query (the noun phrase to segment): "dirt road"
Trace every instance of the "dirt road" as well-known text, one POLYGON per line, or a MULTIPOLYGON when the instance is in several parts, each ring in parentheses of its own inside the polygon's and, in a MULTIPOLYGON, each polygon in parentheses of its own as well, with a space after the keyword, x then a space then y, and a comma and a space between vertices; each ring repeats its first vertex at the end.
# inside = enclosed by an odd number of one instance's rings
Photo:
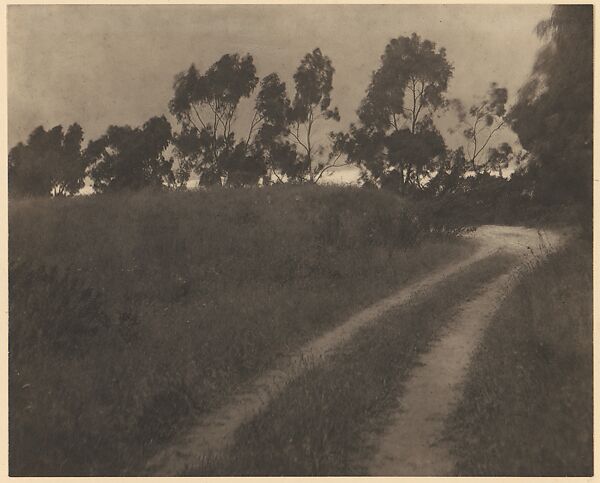
POLYGON ((543 239, 536 232, 519 228, 488 226, 478 230, 478 236, 497 244, 504 243, 503 249, 515 253, 521 262, 511 272, 504 274, 493 280, 475 298, 464 303, 457 314, 445 326, 437 341, 431 346, 429 351, 421 356, 404 388, 403 396, 397 401, 399 407, 379 442, 378 451, 370 466, 369 474, 381 476, 452 476, 454 469, 454 462, 450 456, 448 445, 442 438, 445 420, 459 401, 469 362, 483 335, 486 326, 504 297, 510 292, 511 286, 516 280, 516 272, 522 269, 527 258, 541 256, 556 248, 561 241, 556 233, 547 233, 543 239))
MULTIPOLYGON (((499 252, 507 252, 525 257, 541 253, 540 243, 550 247, 558 243, 558 236, 551 234, 541 238, 537 230, 513 227, 483 226, 468 236, 476 241, 474 253, 466 259, 442 268, 407 286, 356 314, 332 330, 320 336, 290 356, 285 364, 262 375, 242 390, 225 406, 194 423, 187 434, 183 435, 149 461, 147 469, 151 475, 176 475, 197 464, 201 458, 221 453, 232 440, 235 430, 256 415, 290 382, 307 367, 306 360, 319 364, 347 341, 360 329, 376 321, 387 312, 406 303, 415 296, 422 295, 449 276, 499 252)), ((403 475, 408 474, 446 474, 450 463, 448 458, 431 446, 440 430, 440 425, 456 397, 457 391, 473 348, 498 299, 506 292, 506 284, 510 278, 508 273, 490 284, 481 297, 464 305, 458 317, 462 323, 451 323, 447 332, 423 358, 421 367, 413 373, 405 394, 402 413, 396 417, 379 445, 380 451, 371 468, 373 474, 403 475), (419 451, 400 443, 418 436, 419 451), (448 365, 443 363, 448 357, 453 361, 448 365), (406 438, 407 430, 416 435, 406 438), (439 462, 439 468, 431 461, 439 462)))

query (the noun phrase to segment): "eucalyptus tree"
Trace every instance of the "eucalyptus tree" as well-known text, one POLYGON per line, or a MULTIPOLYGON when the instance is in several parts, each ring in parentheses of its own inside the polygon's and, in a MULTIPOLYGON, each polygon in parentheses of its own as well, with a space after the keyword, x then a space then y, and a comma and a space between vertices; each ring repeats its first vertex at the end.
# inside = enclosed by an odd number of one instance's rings
POLYGON ((296 146, 296 150, 300 153, 301 179, 316 183, 326 171, 334 166, 320 157, 324 154, 324 147, 315 143, 315 133, 316 123, 320 120, 340 120, 339 112, 337 107, 331 107, 331 93, 333 89, 333 77, 335 70, 329 57, 323 54, 319 48, 315 48, 312 52, 306 54, 294 74, 295 94, 289 114, 289 134, 296 146))
POLYGON ((336 135, 336 149, 345 153, 348 158, 360 166, 365 180, 371 178, 379 184, 392 185, 393 189, 406 193, 409 187, 419 188, 423 178, 430 175, 435 169, 434 160, 446 152, 443 138, 432 122, 434 112, 446 105, 445 94, 454 69, 446 57, 445 48, 436 49, 436 44, 413 33, 411 37, 399 37, 390 41, 381 57, 381 65, 372 75, 370 84, 358 110, 359 125, 352 125, 348 133, 336 135))
POLYGON ((484 170, 489 166, 483 158, 493 138, 501 129, 507 125, 506 114, 506 106, 508 98, 508 90, 494 82, 490 86, 484 98, 467 109, 459 99, 453 99, 450 103, 456 112, 466 143, 465 151, 469 165, 470 170, 477 172, 484 170))
POLYGON ((170 112, 174 115, 181 126, 181 132, 174 136, 175 151, 179 159, 180 178, 185 178, 186 170, 193 169, 199 174, 201 183, 208 185, 243 179, 258 178, 265 169, 259 163, 247 162, 249 139, 236 141, 233 126, 241 99, 250 97, 258 83, 258 79, 252 56, 248 54, 242 57, 238 53, 224 55, 201 75, 193 63, 189 69, 177 75, 174 84, 174 94, 169 104, 170 112))
POLYGON ((327 149, 317 141, 318 135, 323 133, 322 127, 325 121, 340 121, 338 107, 331 107, 331 93, 333 89, 333 78, 335 70, 330 59, 318 47, 303 57, 293 77, 295 89, 294 97, 290 101, 285 84, 275 72, 264 78, 256 101, 255 114, 251 127, 260 124, 255 141, 265 154, 271 175, 280 181, 305 182, 317 183, 330 169, 340 166, 337 162, 340 156, 330 151, 326 154, 327 149))
POLYGON ((149 187, 160 188, 173 182, 173 174, 172 170, 173 160, 165 157, 166 150, 170 143, 172 135, 171 126, 164 116, 151 118, 141 127, 133 128, 129 126, 109 126, 105 134, 95 140, 90 141, 84 153, 86 160, 90 167, 89 174, 95 191, 99 193, 123 190, 136 190, 149 187))
POLYGON ((83 188, 87 164, 83 156, 81 146, 83 138, 83 130, 79 124, 74 123, 64 132, 62 126, 58 125, 47 131, 41 125, 31 132, 26 143, 19 143, 10 150, 8 157, 8 187, 10 196, 63 196, 76 194, 83 188))

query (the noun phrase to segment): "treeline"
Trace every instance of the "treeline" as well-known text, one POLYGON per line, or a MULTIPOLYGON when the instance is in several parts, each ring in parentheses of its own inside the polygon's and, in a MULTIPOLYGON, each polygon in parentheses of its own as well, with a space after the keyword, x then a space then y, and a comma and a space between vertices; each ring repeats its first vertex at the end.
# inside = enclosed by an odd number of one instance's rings
POLYGON ((331 59, 318 48, 306 54, 295 71, 292 92, 275 72, 259 80, 252 55, 226 54, 203 73, 194 66, 176 76, 169 110, 179 124, 176 131, 164 116, 150 118, 142 127, 110 126, 104 135, 82 147, 83 129, 75 123, 65 131, 60 125, 46 132, 41 126, 32 132, 26 144, 20 143, 9 152, 9 190, 12 195, 72 195, 79 192, 88 176, 96 193, 152 187, 184 188, 194 172, 201 185, 243 186, 278 183, 316 183, 332 169, 347 164, 359 166, 361 185, 393 190, 406 196, 434 198, 476 196, 491 186, 501 190, 503 196, 547 206, 569 203, 587 207, 582 216, 591 218, 593 53, 592 6, 555 6, 551 18, 538 25, 538 34, 547 40, 537 56, 530 78, 521 89, 513 107, 507 107, 508 91, 492 82, 484 100, 469 107, 447 96, 447 87, 454 71, 444 48, 415 34, 390 40, 357 111, 358 119, 345 133, 330 128, 341 118, 331 99, 335 71, 331 59), (452 111, 465 141, 459 149, 450 150, 434 122, 438 113, 452 111), (515 153, 507 142, 493 147, 494 135, 505 126, 514 129, 525 151, 515 153), (249 125, 232 129, 241 101, 256 94, 249 125), (508 181, 504 176, 509 165, 517 168, 508 181), (328 141, 322 144, 319 133, 329 132, 328 141))

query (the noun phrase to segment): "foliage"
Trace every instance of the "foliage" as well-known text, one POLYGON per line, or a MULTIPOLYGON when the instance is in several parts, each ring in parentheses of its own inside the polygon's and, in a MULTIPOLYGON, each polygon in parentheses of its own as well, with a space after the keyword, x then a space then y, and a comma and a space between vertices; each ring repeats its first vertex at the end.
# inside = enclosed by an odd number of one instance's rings
POLYGON ((433 112, 447 104, 444 96, 453 68, 447 60, 444 47, 437 50, 435 43, 420 38, 416 33, 409 37, 399 37, 388 44, 381 58, 381 66, 373 73, 370 85, 358 111, 360 126, 352 125, 349 133, 336 135, 336 148, 347 155, 349 159, 363 168, 363 179, 391 187, 395 190, 405 194, 410 188, 419 189, 423 179, 428 177, 434 169, 434 160, 445 153, 445 142, 431 121, 433 112))
POLYGON ((334 166, 323 161, 315 159, 315 156, 323 152, 323 147, 314 145, 314 126, 318 119, 332 120, 339 121, 340 117, 337 107, 331 108, 331 92, 333 88, 333 75, 335 70, 329 57, 323 55, 320 49, 316 48, 302 59, 294 75, 295 86, 296 90, 289 116, 289 133, 297 149, 303 154, 298 158, 301 166, 299 180, 314 182, 318 181, 326 171, 334 166))
POLYGON ((283 181, 282 176, 292 180, 300 179, 302 167, 298 161, 298 154, 295 146, 287 140, 291 104, 287 94, 285 83, 281 81, 277 73, 271 73, 261 80, 261 87, 255 102, 255 114, 252 122, 251 129, 261 123, 255 139, 255 148, 262 154, 269 169, 269 175, 265 184, 271 183, 270 175, 276 177, 279 181, 283 181))
POLYGON ((491 171, 497 171, 500 177, 502 178, 502 170, 508 167, 513 157, 513 150, 510 144, 505 142, 496 147, 490 148, 488 151, 487 165, 491 171))
POLYGON ((85 152, 86 161, 91 165, 90 174, 96 192, 116 191, 126 189, 137 190, 150 187, 161 187, 166 183, 173 182, 172 159, 165 159, 164 153, 171 140, 171 126, 164 116, 150 118, 142 127, 134 128, 127 126, 110 126, 105 134, 98 139, 90 141, 85 152))
POLYGON ((83 129, 76 123, 69 126, 65 134, 61 125, 56 126, 48 131, 41 126, 37 127, 30 135, 26 144, 20 143, 10 150, 8 159, 9 193, 15 196, 75 195, 84 185, 86 163, 81 152, 81 144, 83 137, 83 129))
POLYGON ((571 202, 580 204, 583 224, 591 235, 593 143, 593 26, 592 5, 563 5, 553 7, 552 17, 538 26, 539 35, 548 39, 547 44, 538 52, 531 77, 521 89, 516 103, 509 113, 510 125, 518 135, 522 146, 531 153, 528 171, 535 182, 534 197, 547 206, 571 202))
POLYGON ((261 80, 248 133, 244 140, 236 141, 232 128, 236 110, 241 99, 251 95, 258 83, 251 55, 240 58, 238 54, 225 55, 202 76, 192 64, 188 71, 177 76, 174 96, 170 103, 170 109, 182 126, 181 132, 175 135, 175 152, 180 161, 175 176, 176 183, 183 186, 193 169, 200 175, 201 184, 207 185, 224 183, 231 186, 255 185, 262 179, 263 184, 270 184, 273 180, 297 182, 316 182, 330 169, 336 166, 336 160, 327 162, 317 158, 325 152, 323 147, 315 144, 315 123, 320 119, 340 121, 337 108, 330 108, 334 69, 330 59, 317 48, 302 59, 294 76, 295 92, 293 100, 289 99, 285 85, 276 73, 271 73, 261 80))
POLYGON ((463 129, 463 134, 467 142, 466 153, 469 164, 469 169, 477 173, 490 168, 495 169, 486 162, 482 163, 478 162, 485 150, 496 133, 505 126, 506 105, 508 98, 508 90, 492 82, 485 98, 472 106, 467 111, 461 101, 457 99, 453 99, 450 104, 457 113, 459 124, 463 129))
POLYGON ((248 54, 243 57, 237 54, 225 54, 202 75, 193 63, 188 70, 177 75, 174 85, 174 94, 169 104, 170 112, 176 117, 182 128, 181 133, 174 136, 174 144, 180 161, 178 178, 183 179, 188 178, 191 168, 200 176, 200 183, 206 186, 225 183, 232 185, 256 182, 265 172, 264 161, 254 153, 249 153, 249 140, 236 142, 233 123, 240 100, 250 96, 258 83, 258 79, 252 56, 248 54))

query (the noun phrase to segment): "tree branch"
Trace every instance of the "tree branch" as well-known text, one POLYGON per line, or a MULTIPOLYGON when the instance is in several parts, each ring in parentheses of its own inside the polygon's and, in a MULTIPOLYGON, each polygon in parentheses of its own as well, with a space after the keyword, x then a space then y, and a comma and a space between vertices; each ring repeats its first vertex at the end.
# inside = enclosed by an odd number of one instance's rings
POLYGON ((497 127, 492 130, 486 140, 481 147, 477 153, 475 154, 475 158, 478 156, 487 145, 494 134, 496 132, 501 128, 502 128, 505 123, 504 119, 502 121, 497 127))
POLYGON ((319 172, 318 173, 314 181, 316 184, 319 180, 327 170, 335 168, 340 167, 351 165, 353 164, 347 160, 345 162, 341 164, 337 164, 337 160, 338 161, 342 154, 343 153, 339 153, 335 159, 332 164, 326 166, 319 172))
POLYGON ((299 135, 299 123, 297 123, 296 126, 296 133, 295 133, 291 130, 290 129, 290 133, 298 144, 301 146, 308 152, 308 149, 306 145, 300 140, 299 135))

